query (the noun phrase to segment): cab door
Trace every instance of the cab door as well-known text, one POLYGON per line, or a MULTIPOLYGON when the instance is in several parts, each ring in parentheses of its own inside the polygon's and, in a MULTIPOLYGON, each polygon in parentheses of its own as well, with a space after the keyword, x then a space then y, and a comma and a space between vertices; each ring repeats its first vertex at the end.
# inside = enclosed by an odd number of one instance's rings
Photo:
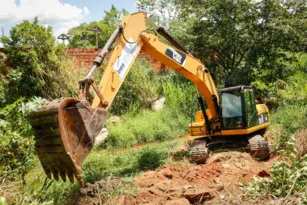
POLYGON ((255 97, 254 96, 254 92, 252 88, 245 88, 247 87, 243 88, 244 109, 245 121, 246 126, 249 128, 249 127, 253 127, 259 124, 258 119, 258 115, 256 107, 255 97))

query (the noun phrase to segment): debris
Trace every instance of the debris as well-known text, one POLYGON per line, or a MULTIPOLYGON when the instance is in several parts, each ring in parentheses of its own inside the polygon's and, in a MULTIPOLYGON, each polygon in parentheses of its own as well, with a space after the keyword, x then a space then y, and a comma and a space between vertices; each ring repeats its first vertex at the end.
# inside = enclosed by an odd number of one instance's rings
POLYGON ((163 109, 165 102, 166 99, 163 97, 159 98, 159 99, 154 101, 154 102, 151 103, 151 108, 156 111, 163 109))

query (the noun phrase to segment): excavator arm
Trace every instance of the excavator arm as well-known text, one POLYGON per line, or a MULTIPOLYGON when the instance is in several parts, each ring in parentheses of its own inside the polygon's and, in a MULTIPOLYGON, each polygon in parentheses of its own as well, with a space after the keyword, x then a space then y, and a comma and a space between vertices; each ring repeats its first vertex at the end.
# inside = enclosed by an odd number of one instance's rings
MULTIPOLYGON (((110 107, 115 97, 126 77, 138 54, 141 51, 158 60, 170 68, 188 79, 195 84, 197 89, 205 100, 209 110, 207 111, 209 119, 218 119, 218 93, 214 83, 208 70, 200 60, 195 58, 190 54, 163 29, 156 27, 158 32, 165 37, 170 40, 169 44, 162 41, 153 33, 148 32, 146 28, 146 20, 153 24, 150 20, 146 18, 146 13, 142 12, 137 12, 125 17, 118 28, 114 32, 110 40, 115 41, 113 50, 99 85, 99 92, 103 95, 104 102, 100 99, 99 94, 95 96, 92 106, 93 108, 102 107, 107 104, 106 109, 110 107)), ((105 52, 109 50, 112 45, 108 44, 109 49, 105 47, 102 52, 96 59, 94 64, 100 65, 105 55, 105 52)))
POLYGON ((89 153, 93 146, 93 141, 103 127, 106 121, 106 114, 134 62, 141 51, 160 61, 167 66, 193 82, 199 95, 199 100, 205 121, 208 134, 215 129, 213 125, 219 120, 218 110, 219 97, 214 83, 208 70, 201 61, 195 58, 190 54, 162 28, 159 28, 146 18, 146 13, 142 12, 138 12, 126 16, 115 30, 100 53, 94 61, 93 67, 85 78, 79 82, 80 90, 79 98, 63 98, 55 100, 45 105, 38 111, 31 113, 31 119, 32 125, 36 139, 35 149, 46 174, 49 178, 53 177, 58 180, 60 176, 65 182, 66 176, 72 181, 76 178, 81 186, 83 186, 81 165, 89 153), (92 76, 96 68, 100 66, 110 50, 112 52, 100 82, 98 86, 96 86, 92 76), (169 43, 160 40, 156 34, 147 31, 147 23, 153 25, 158 33, 162 35, 169 43), (96 94, 90 106, 87 99, 91 98, 89 92, 89 86, 93 86, 96 94), (205 100, 208 108, 206 111, 204 106, 203 97, 205 100))

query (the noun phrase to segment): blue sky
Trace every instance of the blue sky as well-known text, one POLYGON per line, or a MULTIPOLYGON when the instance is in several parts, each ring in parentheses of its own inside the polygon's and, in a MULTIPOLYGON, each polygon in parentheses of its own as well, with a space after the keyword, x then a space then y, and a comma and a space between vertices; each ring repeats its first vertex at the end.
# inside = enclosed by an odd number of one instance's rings
MULTIPOLYGON (((66 33, 69 29, 82 23, 96 20, 100 20, 103 16, 105 10, 110 10, 112 4, 119 9, 124 8, 131 13, 137 11, 136 6, 136 0, 0 0, 0 27, 3 27, 5 35, 9 35, 9 31, 11 27, 19 23, 23 20, 33 20, 34 16, 38 16, 40 20, 41 24, 53 26, 54 34, 56 36, 62 33, 66 33)), ((0 29, 0 33, 2 36, 2 32, 0 29)))

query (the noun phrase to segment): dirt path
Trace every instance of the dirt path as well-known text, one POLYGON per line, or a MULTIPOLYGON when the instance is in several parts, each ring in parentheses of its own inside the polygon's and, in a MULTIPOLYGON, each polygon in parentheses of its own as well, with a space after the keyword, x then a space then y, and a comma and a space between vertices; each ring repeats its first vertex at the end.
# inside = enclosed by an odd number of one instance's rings
MULTIPOLYGON (((205 202, 209 204, 243 204, 239 196, 243 194, 240 190, 240 185, 251 181, 254 175, 265 177, 269 177, 268 171, 274 162, 280 159, 278 156, 272 157, 269 161, 261 162, 252 159, 248 153, 244 153, 232 151, 215 154, 209 158, 208 163, 204 165, 180 164, 168 164, 157 170, 145 172, 135 179, 134 185, 137 187, 138 191, 135 196, 129 195, 117 196, 107 203, 112 204, 161 204, 165 205, 186 204, 202 204, 205 202)), ((252 202, 246 203, 251 204, 252 202)))

